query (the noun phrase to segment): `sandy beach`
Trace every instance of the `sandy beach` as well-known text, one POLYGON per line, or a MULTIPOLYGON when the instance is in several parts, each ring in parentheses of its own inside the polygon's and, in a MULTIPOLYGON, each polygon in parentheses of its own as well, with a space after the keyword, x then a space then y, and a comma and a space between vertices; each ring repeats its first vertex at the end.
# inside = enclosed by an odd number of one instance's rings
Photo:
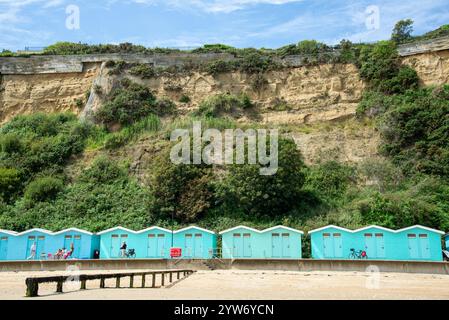
MULTIPOLYGON (((39 291, 40 297, 31 299, 78 300, 105 300, 109 299, 130 300, 192 300, 205 299, 244 300, 279 299, 283 300, 336 299, 340 300, 357 299, 449 299, 449 276, 441 275, 411 274, 396 274, 392 273, 372 274, 356 272, 298 272, 222 270, 218 271, 200 271, 174 285, 172 288, 116 289, 114 280, 106 280, 107 289, 99 289, 99 281, 88 282, 87 291, 79 291, 79 283, 64 284, 64 294, 55 294, 55 285, 41 285, 39 291)), ((25 278, 32 276, 50 276, 63 275, 64 272, 5 272, 0 274, 0 300, 30 299, 25 297, 25 278)), ((129 283, 127 279, 122 279, 122 286, 126 287, 129 283)), ((87 271, 83 274, 96 273, 95 271, 87 271)))

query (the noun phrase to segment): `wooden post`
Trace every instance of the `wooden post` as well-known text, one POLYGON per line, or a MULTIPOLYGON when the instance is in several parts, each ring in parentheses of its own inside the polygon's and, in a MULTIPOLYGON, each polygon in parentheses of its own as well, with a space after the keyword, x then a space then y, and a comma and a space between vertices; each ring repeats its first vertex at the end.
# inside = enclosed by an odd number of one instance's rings
POLYGON ((177 278, 179 281, 180 277, 180 272, 178 270, 177 274, 177 278))
POLYGON ((133 288, 134 286, 134 275, 131 275, 130 278, 130 288, 133 288))
POLYGON ((170 271, 169 276, 169 282, 172 283, 173 281, 173 272, 170 271))
POLYGON ((84 279, 82 280, 81 281, 81 285, 80 290, 86 290, 86 282, 88 282, 84 279))
POLYGON ((165 285, 165 274, 163 271, 161 274, 161 287, 164 287, 165 285))
POLYGON ((63 281, 58 281, 57 283, 57 287, 56 292, 58 293, 62 293, 63 291, 63 281))
POLYGON ((141 287, 144 288, 145 288, 145 277, 146 277, 144 273, 142 276, 142 283, 141 287))
POLYGON ((154 272, 152 275, 152 288, 155 288, 156 284, 156 275, 154 272))
POLYGON ((100 288, 105 288, 105 279, 102 277, 100 280, 100 288))
POLYGON ((116 280, 116 288, 120 288, 120 277, 117 277, 116 280))
POLYGON ((27 279, 26 282, 27 287, 26 292, 26 296, 29 297, 36 297, 38 296, 38 292, 39 284, 35 281, 32 280, 34 279, 27 279))

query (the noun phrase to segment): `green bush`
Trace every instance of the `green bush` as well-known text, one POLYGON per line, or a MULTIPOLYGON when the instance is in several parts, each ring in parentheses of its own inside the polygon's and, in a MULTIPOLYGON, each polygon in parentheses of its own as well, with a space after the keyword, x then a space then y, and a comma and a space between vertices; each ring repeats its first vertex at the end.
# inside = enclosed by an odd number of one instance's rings
POLYGON ((143 86, 132 82, 127 79, 121 82, 121 86, 114 91, 109 98, 108 101, 101 106, 94 115, 96 122, 108 125, 117 124, 117 123, 123 126, 129 126, 138 121, 151 115, 157 115, 162 116, 172 114, 176 111, 176 106, 173 102, 167 99, 157 100, 149 88, 143 86))
POLYGON ((0 202, 3 201, 8 202, 17 195, 20 189, 21 180, 20 173, 17 169, 11 168, 0 168, 0 202))
POLYGON ((230 94, 219 94, 208 98, 201 103, 198 110, 195 114, 207 117, 217 117, 226 114, 230 114, 239 110, 242 110, 250 108, 253 106, 250 98, 246 95, 237 96, 230 94))
POLYGON ((1 139, 0 143, 2 152, 9 154, 19 153, 23 151, 23 147, 22 142, 20 138, 17 134, 12 133, 10 134, 1 135, 1 139))
POLYGON ((388 94, 392 94, 403 93, 408 90, 417 88, 419 79, 416 71, 406 66, 402 66, 397 52, 396 45, 390 41, 381 41, 372 46, 364 46, 361 51, 359 59, 360 69, 360 74, 362 78, 368 81, 372 89, 388 94))
POLYGON ((190 97, 186 95, 182 95, 180 99, 179 100, 180 103, 184 103, 186 104, 191 102, 191 98, 190 97))
POLYGON ((320 196, 327 198, 336 198, 343 197, 349 186, 356 181, 355 173, 353 168, 346 166, 334 161, 330 161, 323 164, 312 167, 307 171, 305 184, 305 188, 313 191, 320 196))
POLYGON ((406 172, 419 172, 438 175, 447 177, 449 173, 449 122, 447 116, 449 112, 449 86, 444 86, 436 89, 426 88, 408 92, 403 95, 395 97, 394 104, 389 107, 389 111, 382 117, 380 127, 381 133, 385 143, 381 149, 384 154, 392 157, 395 163, 404 167, 406 172))
POLYGON ((171 163, 168 154, 164 154, 159 157, 159 164, 154 173, 151 183, 151 189, 154 196, 154 200, 151 211, 154 215, 158 215, 166 219, 170 218, 173 215, 178 222, 196 222, 205 215, 207 211, 212 205, 212 199, 211 172, 209 167, 204 165, 175 165, 171 163))
POLYGON ((104 156, 99 156, 101 157, 97 157, 89 168, 83 171, 79 178, 79 181, 88 183, 97 184, 103 184, 113 182, 119 179, 125 178, 127 174, 117 163, 104 156))
POLYGON ((63 189, 64 185, 63 181, 59 179, 51 177, 41 177, 33 181, 27 186, 25 190, 24 197, 27 200, 32 204, 39 202, 44 202, 48 200, 54 200, 58 194, 63 189))
POLYGON ((18 187, 17 194, 21 194, 21 189, 42 172, 50 170, 56 172, 60 171, 73 155, 80 153, 84 150, 87 137, 90 131, 89 126, 78 122, 76 116, 67 114, 59 114, 47 115, 39 113, 27 116, 20 116, 15 118, 0 128, 0 140, 1 144, 0 161, 0 167, 15 169, 20 172, 21 183, 18 187))
POLYGON ((277 173, 271 176, 265 176, 260 174, 261 165, 234 165, 229 168, 229 172, 222 184, 220 191, 222 200, 232 207, 241 210, 251 216, 268 216, 273 217, 285 214, 296 208, 296 207, 302 200, 303 194, 302 189, 305 179, 303 171, 305 166, 303 162, 301 154, 297 149, 296 145, 292 140, 280 139, 279 144, 279 167, 277 173))
POLYGON ((130 69, 130 74, 140 77, 144 79, 148 79, 153 77, 156 76, 156 72, 153 67, 147 64, 137 64, 130 69))

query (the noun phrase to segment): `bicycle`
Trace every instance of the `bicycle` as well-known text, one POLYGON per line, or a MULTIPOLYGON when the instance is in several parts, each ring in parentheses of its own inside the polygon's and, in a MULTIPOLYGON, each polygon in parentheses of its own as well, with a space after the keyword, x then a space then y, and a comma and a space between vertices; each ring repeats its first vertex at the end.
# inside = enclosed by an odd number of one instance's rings
POLYGON ((349 250, 351 251, 349 255, 349 259, 357 259, 361 260, 364 259, 368 259, 368 257, 367 252, 362 250, 357 251, 354 249, 349 250))
POLYGON ((131 258, 135 259, 136 257, 136 253, 135 249, 129 249, 129 250, 122 253, 121 256, 123 258, 127 258, 131 259, 131 258))

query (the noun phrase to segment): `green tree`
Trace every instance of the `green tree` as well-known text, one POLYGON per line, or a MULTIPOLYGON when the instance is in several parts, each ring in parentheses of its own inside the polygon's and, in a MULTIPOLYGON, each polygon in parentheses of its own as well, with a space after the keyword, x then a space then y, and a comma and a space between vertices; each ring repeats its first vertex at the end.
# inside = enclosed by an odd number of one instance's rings
POLYGON ((154 196, 154 201, 152 207, 153 215, 161 216, 165 219, 169 218, 173 215, 178 222, 191 222, 198 221, 207 211, 212 205, 212 200, 213 192, 211 184, 211 171, 209 167, 205 165, 174 165, 169 159, 168 154, 163 153, 158 160, 159 164, 151 180, 151 190, 154 196))
POLYGON ((56 178, 50 177, 41 177, 33 181, 26 187, 24 196, 30 203, 32 205, 37 202, 44 202, 48 200, 52 200, 56 198, 57 194, 62 190, 64 185, 62 180, 56 178))
POLYGON ((0 197, 2 201, 8 202, 18 193, 20 189, 21 179, 20 174, 18 170, 13 168, 0 168, 0 197))
POLYGON ((392 33, 391 40, 398 44, 402 43, 408 40, 412 37, 411 35, 413 31, 413 27, 414 21, 411 19, 407 19, 405 20, 401 20, 397 22, 394 28, 392 33))
POLYGON ((304 167, 302 156, 296 145, 292 140, 286 139, 280 139, 279 144, 279 167, 277 173, 271 176, 265 176, 260 174, 261 165, 231 165, 228 175, 225 179, 220 193, 223 200, 243 210, 251 215, 258 216, 262 215, 273 216, 285 214, 295 208, 296 204, 301 200, 303 186, 305 178, 302 170, 304 167))

